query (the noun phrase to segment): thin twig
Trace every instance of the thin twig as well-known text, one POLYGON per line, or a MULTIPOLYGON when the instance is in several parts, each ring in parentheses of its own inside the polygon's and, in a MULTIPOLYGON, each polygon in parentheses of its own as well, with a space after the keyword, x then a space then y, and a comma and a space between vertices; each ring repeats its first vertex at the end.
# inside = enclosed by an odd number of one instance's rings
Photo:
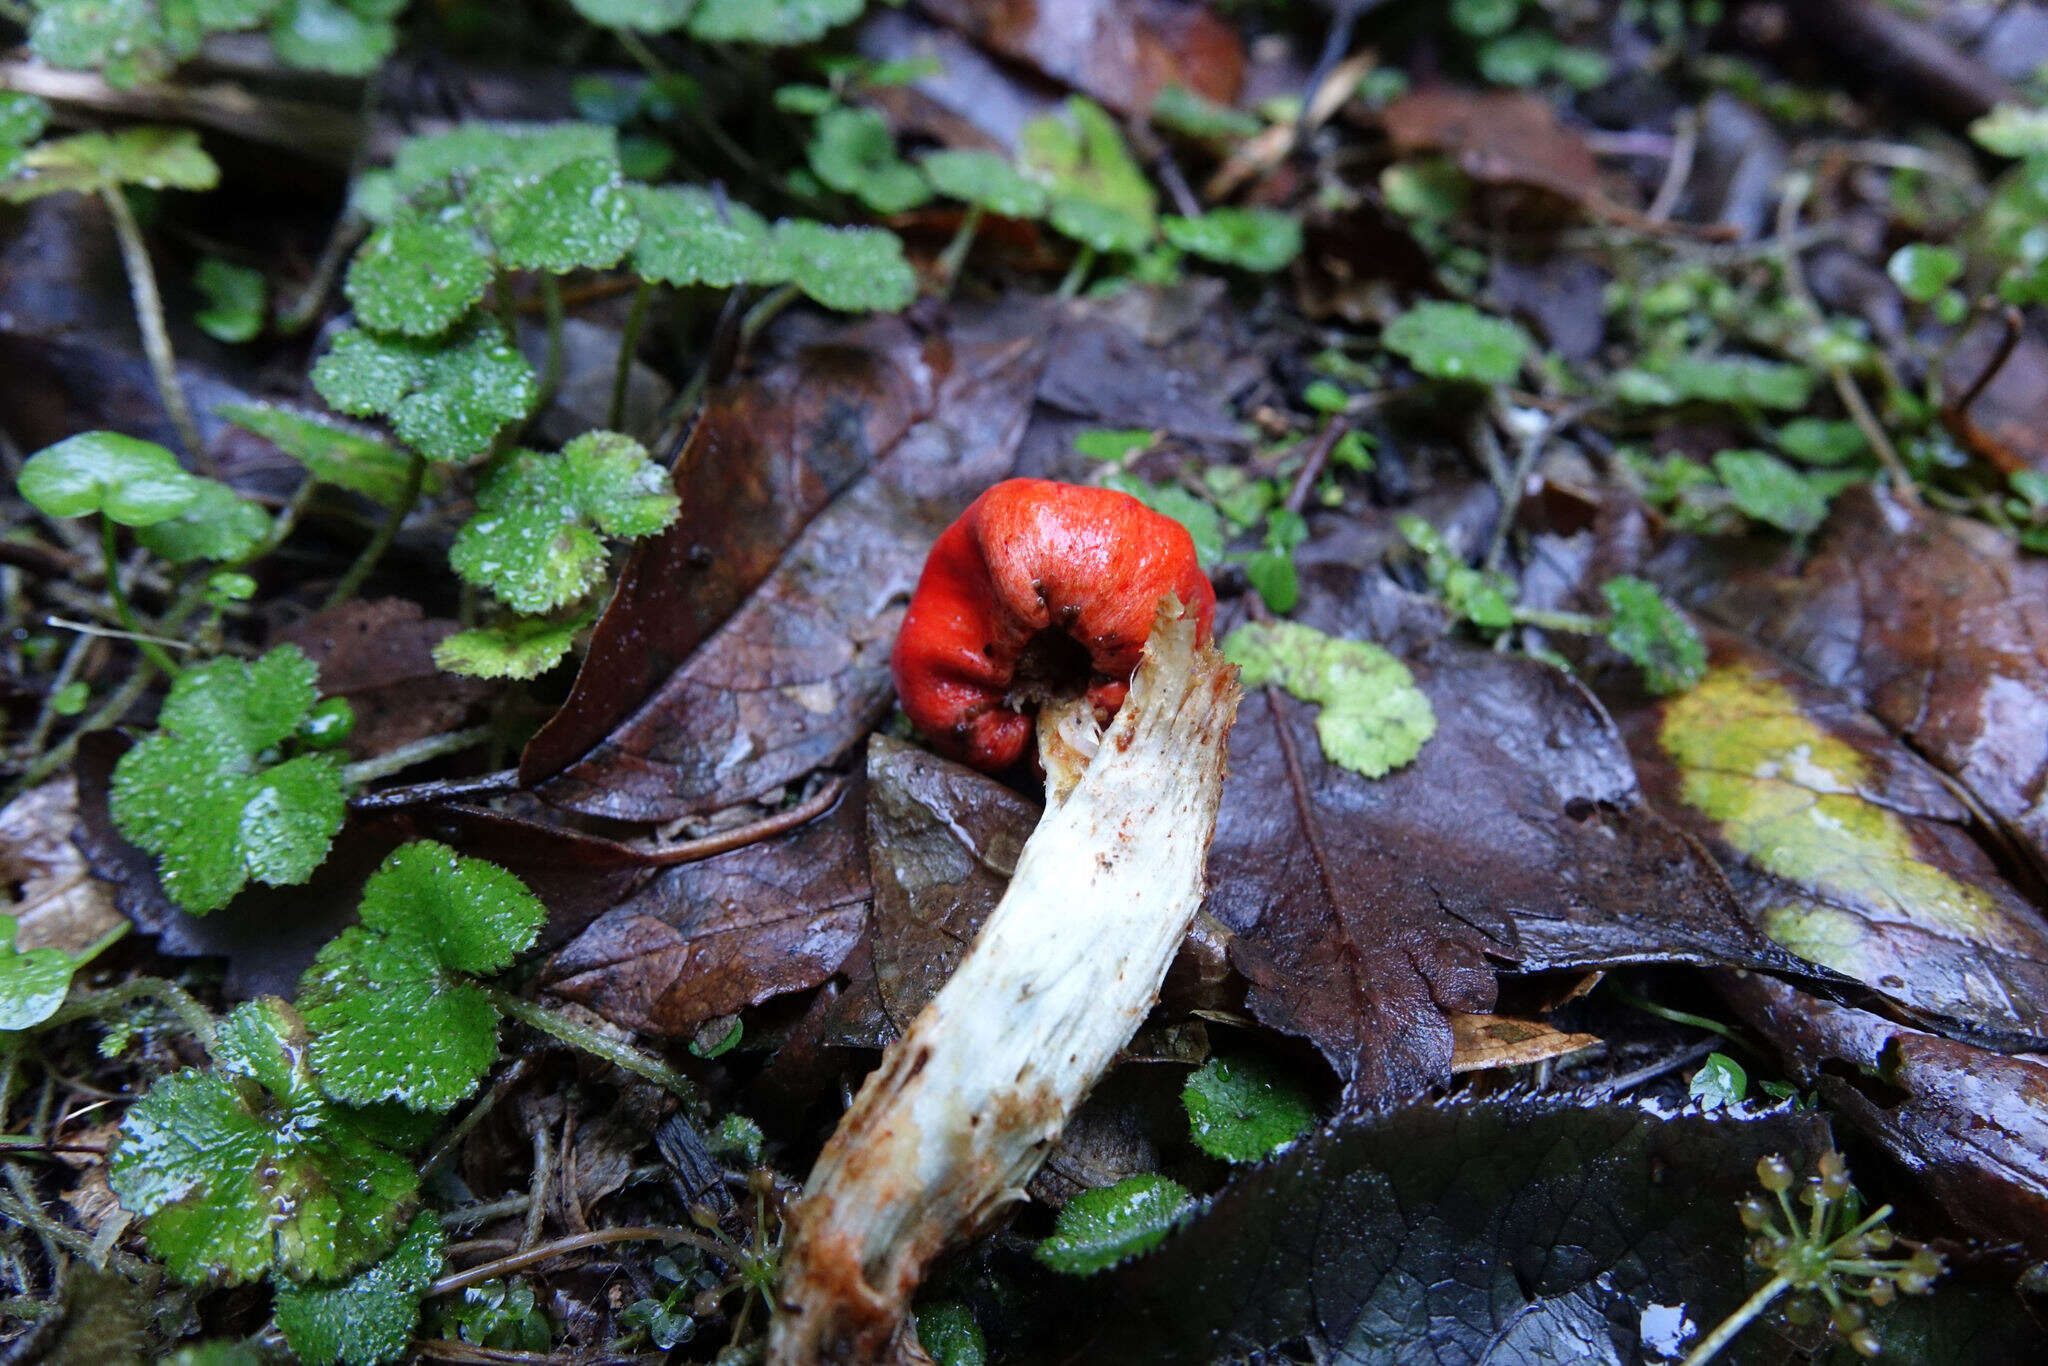
MULTIPOLYGON (((1842 404, 1885 467, 1899 499, 1913 508, 1921 505, 1917 487, 1891 439, 1870 408, 1854 378, 1838 361, 1821 361, 1842 404)), ((1774 236, 1786 290, 1816 325, 1825 325, 1825 318, 1805 279, 1798 249, 1792 245, 1797 232, 1800 210, 1811 187, 1810 177, 1798 175, 1792 177, 1778 205, 1774 236)))
POLYGON ((121 188, 111 186, 101 190, 101 198, 109 211, 126 273, 146 357, 166 412, 189 454, 205 468, 211 468, 194 417, 180 383, 156 278, 140 229, 121 188))
POLYGON ((510 792, 518 788, 518 770, 509 768, 469 778, 433 780, 375 792, 358 794, 348 802, 352 810, 363 811, 393 810, 411 806, 460 801, 510 792))
POLYGON ((492 727, 485 725, 428 736, 398 747, 381 755, 348 765, 343 770, 343 778, 353 785, 366 784, 420 763, 469 748, 491 737, 492 727))
POLYGON ((1677 120, 1668 164, 1657 192, 1645 213, 1645 220, 1659 224, 1669 219, 1688 183, 1697 150, 1700 120, 1694 111, 1686 110, 1677 120))
POLYGON ((538 290, 542 305, 545 333, 543 366, 539 383, 539 398, 535 405, 535 413, 544 412, 551 405, 559 387, 563 368, 563 345, 564 311, 559 278, 551 273, 540 276, 538 290))
POLYGON ((676 1227, 626 1226, 598 1230, 565 1238, 440 1278, 426 1292, 430 1298, 452 1293, 482 1282, 513 1274, 562 1256, 589 1248, 619 1242, 650 1241, 686 1243, 728 1262, 734 1255, 732 1250, 692 1230, 676 1227))
POLYGON ((1282 505, 1288 511, 1299 516, 1315 483, 1325 469, 1337 444, 1352 427, 1352 418, 1345 412, 1334 416, 1308 444, 1303 465, 1282 505))
POLYGON ((820 788, 817 793, 794 806, 748 824, 683 842, 643 849, 628 846, 641 855, 649 866, 669 866, 697 861, 745 847, 807 823, 831 808, 839 800, 844 780, 835 777, 820 788))
POLYGON ((1950 407, 1959 415, 1965 415, 2003 369, 2013 354, 2022 336, 2024 319, 2018 307, 2008 306, 2005 310, 2002 319, 2005 329, 1997 348, 1963 395, 1950 407))

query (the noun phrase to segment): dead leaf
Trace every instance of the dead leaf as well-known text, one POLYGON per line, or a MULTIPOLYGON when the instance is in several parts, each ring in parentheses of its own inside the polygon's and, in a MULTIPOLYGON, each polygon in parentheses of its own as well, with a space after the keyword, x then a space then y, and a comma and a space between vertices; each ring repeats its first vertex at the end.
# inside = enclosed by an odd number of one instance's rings
POLYGON ((1644 787, 1665 811, 1708 844, 1729 872, 1748 912, 1762 930, 1801 956, 1846 974, 1908 1009, 2009 1045, 2026 1046, 2048 1034, 2048 931, 1969 835, 1970 812, 1931 768, 1857 708, 1723 631, 1708 631, 1710 673, 1697 688, 1624 718, 1644 787))
MULTIPOLYGON (((1261 1021, 1314 1042, 1345 1082, 1347 1108, 1413 1092, 1449 1074, 1454 1052, 1448 1012, 1491 1012, 1498 971, 1582 968, 1627 962, 1730 963, 1799 972, 1802 966, 1753 930, 1705 852, 1644 805, 1625 748, 1605 712, 1569 675, 1532 659, 1441 641, 1404 656, 1435 710, 1438 729, 1412 764, 1375 781, 1322 761, 1314 726, 1315 709, 1271 687, 1246 698, 1232 742, 1229 777, 1211 860, 1208 911, 1237 932, 1231 960, 1253 984, 1247 1002, 1261 1021)), ((1399 615, 1380 599, 1404 596, 1374 572, 1348 588, 1326 567, 1296 616, 1334 635, 1369 636, 1368 622, 1399 615)))
POLYGON ((1842 493, 1811 557, 1795 577, 1750 576, 1736 579, 1712 604, 1716 615, 1841 690, 1962 786, 2009 832, 2038 874, 2048 878, 2048 560, 2022 555, 2010 539, 1983 523, 1924 509, 1910 510, 1868 485, 1842 493))
POLYGON ((321 695, 347 699, 355 713, 355 725, 348 739, 348 752, 359 760, 458 726, 469 711, 492 693, 487 682, 441 671, 431 657, 435 645, 461 628, 454 620, 427 618, 419 604, 401 597, 350 601, 313 615, 277 633, 278 642, 297 644, 318 667, 321 695))
POLYGON ((586 756, 747 599, 815 515, 862 475, 930 406, 933 367, 940 359, 898 319, 887 317, 855 323, 807 345, 755 377, 713 396, 673 463, 673 481, 683 505, 680 519, 660 536, 635 546, 601 619, 567 701, 526 747, 521 760, 521 781, 532 786, 586 756))
POLYGON ((1040 816, 1040 808, 995 780, 906 743, 877 734, 869 743, 867 838, 876 896, 870 926, 878 991, 887 1017, 900 1033, 951 975, 1007 886, 1015 861, 1040 816))
MULTIPOLYGON (((1029 309, 1012 309, 1004 332, 985 341, 963 343, 939 386, 932 414, 908 430, 888 454, 806 527, 759 590, 587 756, 541 786, 541 796, 557 807, 621 819, 665 821, 749 800, 846 753, 883 716, 893 694, 887 662, 899 621, 932 540, 979 491, 1007 474, 1030 411, 1043 349, 1029 328, 1029 309)), ((628 627, 615 648, 633 648, 636 637, 628 627)), ((730 506, 717 515, 738 520, 730 506)))
POLYGON ((2007 328, 2001 319, 1987 319, 1969 331, 1941 369, 1944 394, 1942 421, 1952 435, 2003 475, 2030 469, 2048 474, 2048 346, 2030 334, 2022 334, 2009 353, 2002 355, 2007 328), (1961 406, 1988 366, 2000 367, 1965 408, 1961 406))
POLYGON ((1514 194, 1513 201, 1498 206, 1503 215, 1525 220, 1532 214, 1558 218, 1557 209, 1564 205, 1602 219, 1633 222, 1641 215, 1611 200, 1601 184, 1598 162, 1583 138, 1561 122, 1552 103, 1542 96, 1518 91, 1476 91, 1434 85, 1402 96, 1380 112, 1380 121, 1396 156, 1445 155, 1479 186, 1514 194))
POLYGON ((863 803, 857 787, 820 817, 786 835, 700 862, 666 870, 601 917, 552 958, 542 978, 549 990, 636 1032, 672 1035, 690 1034, 701 1022, 781 994, 815 987, 837 971, 860 935, 871 899, 863 843, 863 803))
POLYGON ((1401 290, 1433 291, 1439 286, 1435 264, 1411 234, 1405 222, 1376 195, 1367 192, 1345 208, 1317 206, 1304 217, 1304 247, 1293 268, 1297 301, 1311 318, 1339 317, 1355 324, 1383 322, 1400 310, 1401 290))
POLYGON ((1447 1017, 1452 1032, 1454 1048, 1451 1071, 1457 1073, 1527 1065, 1575 1053, 1598 1044, 1602 1041, 1592 1034, 1562 1032, 1544 1020, 1502 1015, 1451 1012, 1447 1017))
POLYGON ((2033 1257, 2048 1256, 2048 1064, 2003 1055, 1901 1025, 1877 1015, 1809 996, 1786 983, 1730 972, 1717 977, 1722 991, 1753 1027, 1774 1043, 1800 1085, 1818 1089, 1830 1108, 1887 1150, 1937 1197, 1946 1213, 1979 1237, 2023 1243, 2033 1257))
POLYGON ((76 785, 72 778, 61 778, 27 791, 0 809, 0 895, 7 898, 0 911, 17 918, 16 949, 57 948, 76 955, 124 921, 113 902, 110 885, 94 877, 85 859, 70 838, 78 817, 76 785))
POLYGON ((1004 0, 996 5, 970 0, 919 0, 919 8, 1007 60, 1023 63, 1123 114, 1143 114, 1160 91, 1176 83, 1223 104, 1234 103, 1242 79, 1245 55, 1237 30, 1201 6, 1178 0, 1004 0))

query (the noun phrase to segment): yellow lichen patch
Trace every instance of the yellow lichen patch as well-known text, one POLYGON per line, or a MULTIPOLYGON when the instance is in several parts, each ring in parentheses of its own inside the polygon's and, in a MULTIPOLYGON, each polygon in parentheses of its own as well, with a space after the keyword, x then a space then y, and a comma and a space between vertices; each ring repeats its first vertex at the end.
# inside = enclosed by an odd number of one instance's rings
POLYGON ((1880 921, 1944 938, 1989 946, 2007 938, 2005 920, 1991 894, 1932 866, 1917 852, 1906 820, 1867 796, 1871 764, 1864 754, 1804 716, 1791 689, 1743 664, 1714 668, 1699 687, 1666 703, 1659 739, 1680 772, 1682 800, 1714 821, 1723 839, 1756 865, 1808 893, 1822 905, 1795 898, 1763 912, 1761 927, 1781 944, 1809 959, 1868 980, 1876 963, 1865 938, 1880 921))

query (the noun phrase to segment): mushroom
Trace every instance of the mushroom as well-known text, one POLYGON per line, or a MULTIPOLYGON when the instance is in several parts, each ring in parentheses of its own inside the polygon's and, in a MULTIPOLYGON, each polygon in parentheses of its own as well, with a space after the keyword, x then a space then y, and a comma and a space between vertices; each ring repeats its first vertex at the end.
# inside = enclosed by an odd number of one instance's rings
POLYGON ((915 1343, 903 1329, 911 1297, 931 1261, 1015 1203, 1080 1102, 1144 1018, 1199 905, 1238 692, 1235 672, 1210 641, 1215 599, 1184 528, 1119 492, 1019 478, 988 489, 935 543, 902 627, 892 664, 904 709, 939 749, 989 771, 1021 761, 1038 707, 1039 756, 1047 772, 1047 809, 1022 851, 1009 887, 952 977, 885 1054, 823 1149, 790 1218, 769 1352, 770 1366, 876 1362, 915 1343))

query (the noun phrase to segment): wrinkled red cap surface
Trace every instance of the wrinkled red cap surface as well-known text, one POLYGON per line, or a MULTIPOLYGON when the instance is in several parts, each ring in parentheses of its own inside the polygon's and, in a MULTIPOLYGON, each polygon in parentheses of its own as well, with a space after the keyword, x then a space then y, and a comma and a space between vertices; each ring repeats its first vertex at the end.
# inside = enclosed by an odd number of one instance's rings
POLYGON ((1160 599, 1171 593, 1199 617, 1199 639, 1209 639, 1215 608, 1215 592, 1200 567, 1191 538, 1180 524, 1118 491, 1034 479, 1015 479, 996 484, 979 497, 933 544, 891 660, 899 696, 913 723, 945 753, 984 770, 1000 770, 1020 760, 1032 738, 1033 722, 1005 702, 1027 648, 1043 631, 1061 631, 1086 650, 1093 675, 1074 680, 1105 715, 1120 705, 1142 654, 1160 599))

